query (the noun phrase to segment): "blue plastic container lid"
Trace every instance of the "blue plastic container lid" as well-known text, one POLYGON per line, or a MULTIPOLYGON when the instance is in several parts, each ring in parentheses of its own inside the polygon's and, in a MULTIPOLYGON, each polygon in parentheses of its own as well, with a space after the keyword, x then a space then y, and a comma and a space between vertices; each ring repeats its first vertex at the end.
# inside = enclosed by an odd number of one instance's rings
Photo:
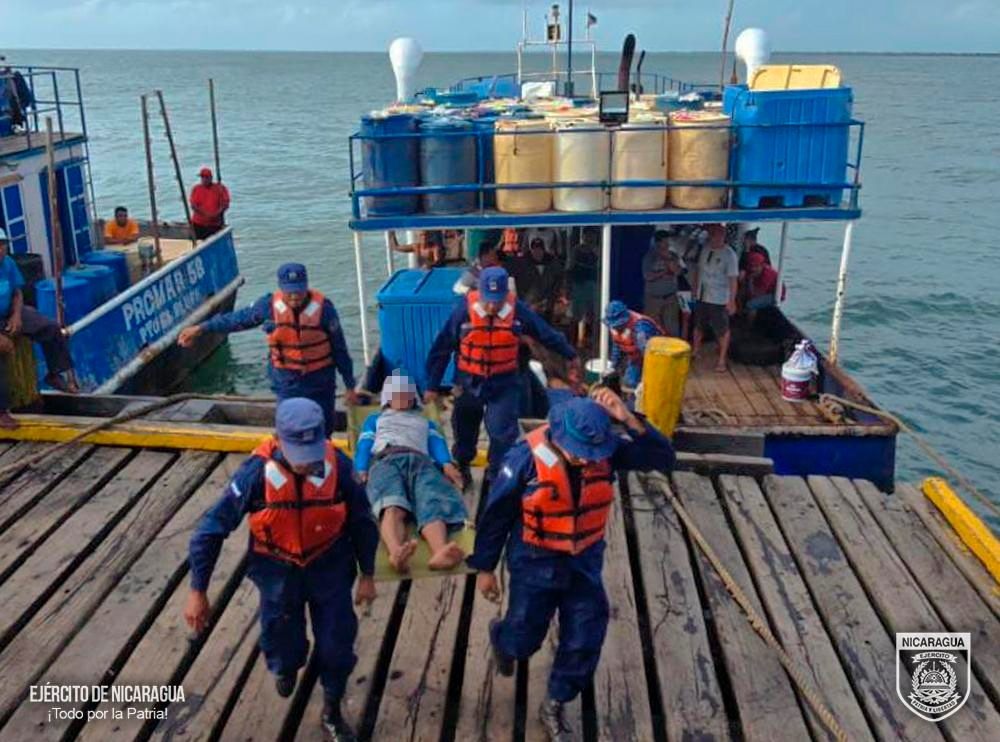
POLYGON ((466 269, 445 267, 427 270, 419 269, 403 269, 395 273, 382 287, 377 294, 377 301, 382 305, 402 305, 418 303, 423 304, 453 304, 459 297, 453 291, 454 284, 466 269))

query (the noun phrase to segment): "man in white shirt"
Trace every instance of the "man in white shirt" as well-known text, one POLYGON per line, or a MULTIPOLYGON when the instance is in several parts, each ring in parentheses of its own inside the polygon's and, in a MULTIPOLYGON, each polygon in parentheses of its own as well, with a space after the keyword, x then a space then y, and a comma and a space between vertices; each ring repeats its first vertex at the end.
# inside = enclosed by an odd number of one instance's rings
POLYGON ((735 251, 725 243, 726 232, 723 224, 710 224, 707 229, 708 233, 707 243, 700 253, 692 283, 697 303, 694 310, 693 353, 696 357, 701 348, 705 328, 711 328, 719 343, 719 355, 715 371, 726 372, 731 334, 729 318, 736 312, 736 297, 739 272, 738 258, 735 251))

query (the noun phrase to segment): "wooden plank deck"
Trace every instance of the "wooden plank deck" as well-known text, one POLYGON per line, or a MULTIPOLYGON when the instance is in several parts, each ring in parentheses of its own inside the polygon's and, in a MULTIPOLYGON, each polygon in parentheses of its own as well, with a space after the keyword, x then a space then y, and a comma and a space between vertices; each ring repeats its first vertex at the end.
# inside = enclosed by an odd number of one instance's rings
MULTIPOLYGON (((226 541, 211 587, 212 620, 205 636, 190 637, 181 615, 187 591, 186 545, 194 524, 242 458, 237 455, 83 446, 62 453, 48 466, 18 473, 0 486, 0 636, 0 739, 117 740, 319 740, 322 697, 314 667, 308 667, 291 699, 278 698, 257 646, 257 594, 245 576, 246 529, 226 541), (84 718, 49 718, 49 704, 30 702, 29 686, 46 683, 85 685, 180 684, 186 691, 183 705, 135 704, 137 710, 166 712, 166 718, 86 719, 89 710, 129 712, 126 706, 63 703, 60 708, 83 712, 84 718)), ((853 740, 994 739, 1000 724, 996 648, 1000 630, 995 588, 980 565, 955 545, 946 526, 906 488, 893 497, 864 482, 825 478, 722 476, 715 479, 678 471, 670 485, 722 560, 853 740), (941 725, 930 725, 906 710, 896 696, 893 631, 911 630, 972 631, 974 688, 967 706, 941 725)), ((755 634, 659 489, 641 474, 623 480, 608 532, 605 580, 613 611, 594 686, 568 710, 581 739, 635 741, 829 739, 767 646, 755 634)), ((358 664, 350 683, 344 711, 364 737, 389 740, 541 740, 537 716, 558 633, 555 626, 541 651, 508 679, 496 674, 487 638, 488 624, 502 610, 475 593, 473 577, 380 584, 378 602, 359 618, 358 664)), ((19 444, 0 450, 4 462, 37 449, 39 444, 19 444)))

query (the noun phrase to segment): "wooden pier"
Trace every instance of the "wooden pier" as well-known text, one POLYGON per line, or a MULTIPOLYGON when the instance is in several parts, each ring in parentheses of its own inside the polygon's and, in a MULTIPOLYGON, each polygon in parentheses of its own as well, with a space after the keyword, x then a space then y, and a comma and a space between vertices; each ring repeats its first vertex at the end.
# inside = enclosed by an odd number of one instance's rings
MULTIPOLYGON (((0 478, 0 740, 320 740, 321 691, 310 666, 291 699, 279 699, 257 646, 257 593, 245 576, 246 532, 235 534, 226 543, 209 590, 214 616, 205 636, 191 638, 181 615, 187 592, 186 550, 192 528, 242 460, 240 454, 79 445, 55 454, 41 467, 0 478), (45 684, 183 685, 185 702, 171 705, 96 706, 98 712, 122 711, 124 719, 86 719, 87 704, 30 702, 29 687, 45 684), (51 706, 84 711, 84 719, 49 717, 51 706)), ((888 496, 861 480, 674 473, 670 487, 794 660, 800 665, 852 740, 995 740, 1000 725, 1000 595, 996 584, 916 490, 905 486, 888 496), (906 711, 895 692, 894 631, 971 631, 974 680, 966 707, 937 726, 906 711)), ((748 739, 768 742, 829 738, 769 649, 756 635, 654 481, 633 474, 622 483, 609 528, 605 577, 613 614, 600 666, 591 690, 571 707, 572 722, 584 740, 748 739)), ((557 635, 555 627, 543 649, 508 679, 494 672, 486 627, 502 610, 476 594, 470 575, 380 585, 378 600, 359 620, 358 660, 344 708, 364 736, 382 740, 542 740, 537 718, 557 635)), ((23 460, 47 444, 0 442, 0 467, 23 460)))

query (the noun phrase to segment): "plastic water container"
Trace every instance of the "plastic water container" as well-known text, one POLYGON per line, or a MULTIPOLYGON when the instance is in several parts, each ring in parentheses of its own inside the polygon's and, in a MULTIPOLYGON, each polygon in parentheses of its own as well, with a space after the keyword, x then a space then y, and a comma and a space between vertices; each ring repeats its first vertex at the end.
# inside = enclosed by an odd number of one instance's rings
MULTIPOLYGON (((670 152, 668 173, 671 180, 699 181, 726 180, 728 176, 730 144, 729 117, 709 111, 679 111, 670 114, 669 148, 670 152)), ((670 202, 675 207, 683 209, 715 209, 723 207, 726 202, 726 187, 670 186, 670 202)))
MULTIPOLYGON (((478 180, 476 152, 476 135, 471 122, 452 117, 423 119, 418 126, 421 134, 419 148, 420 182, 423 186, 437 186, 475 184, 478 180)), ((458 192, 421 194, 423 212, 431 214, 461 214, 474 210, 477 202, 476 190, 458 192)))
MULTIPOLYGON (((483 164, 483 184, 491 184, 495 183, 493 136, 497 116, 483 116, 472 121, 477 135, 477 150, 479 157, 478 161, 483 164)), ((496 202, 493 190, 486 190, 483 194, 483 205, 488 208, 494 207, 496 202)))
MULTIPOLYGON (((556 123, 553 160, 553 179, 554 183, 585 182, 601 183, 608 180, 611 140, 610 132, 598 124, 585 120, 569 120, 556 123)), ((604 187, 590 188, 553 188, 553 202, 555 210, 569 212, 582 212, 599 211, 607 208, 608 200, 604 187)))
MULTIPOLYGON (((434 341, 460 299, 453 291, 453 286, 463 272, 462 268, 436 268, 431 270, 407 269, 398 271, 384 284, 377 294, 379 324, 381 340, 381 351, 389 367, 405 369, 421 390, 426 390, 427 378, 427 357, 434 341)), ((450 385, 455 374, 450 364, 442 383, 450 385)))
POLYGON ((130 275, 127 257, 123 253, 112 250, 95 250, 83 255, 81 260, 87 266, 104 266, 109 268, 113 271, 116 290, 117 294, 130 286, 130 275))
POLYGON ((743 209, 771 206, 838 205, 843 197, 843 189, 832 185, 847 182, 847 166, 853 99, 852 88, 754 91, 742 86, 730 86, 725 91, 723 106, 737 127, 739 144, 735 156, 735 177, 738 181, 768 183, 766 186, 736 188, 735 204, 743 209), (809 184, 800 188, 794 184, 809 184))
MULTIPOLYGON (((624 124, 613 132, 612 165, 612 177, 614 181, 637 180, 656 180, 663 181, 667 180, 668 140, 664 116, 652 113, 635 115, 634 120, 624 124)), ((666 185, 645 187, 616 186, 612 188, 611 207, 617 210, 656 210, 664 207, 667 193, 666 185)))
POLYGON ((93 303, 95 307, 100 305, 117 295, 117 288, 114 271, 110 267, 101 265, 92 265, 69 269, 65 275, 86 281, 90 289, 93 303))
MULTIPOLYGON (((549 125, 545 120, 530 119, 498 120, 495 128, 494 145, 494 161, 497 185, 507 185, 552 182, 553 136, 549 125)), ((538 188, 534 189, 498 189, 496 197, 499 212, 524 214, 548 211, 552 204, 552 188, 538 188)))
MULTIPOLYGON (((96 307, 93 301, 90 285, 87 281, 67 275, 62 278, 62 291, 65 313, 64 317, 67 325, 72 324, 86 315, 96 307)), ((53 320, 57 319, 56 304, 56 289, 54 279, 44 279, 36 284, 38 311, 53 320)))
MULTIPOLYGON (((418 138, 402 136, 393 138, 361 140, 363 183, 365 188, 414 187, 419 184, 418 138)), ((364 136, 380 137, 384 136, 416 134, 418 120, 415 115, 407 113, 375 113, 361 118, 360 133, 364 136)), ((418 195, 408 195, 366 197, 364 201, 368 216, 390 216, 416 213, 419 205, 418 195)))

